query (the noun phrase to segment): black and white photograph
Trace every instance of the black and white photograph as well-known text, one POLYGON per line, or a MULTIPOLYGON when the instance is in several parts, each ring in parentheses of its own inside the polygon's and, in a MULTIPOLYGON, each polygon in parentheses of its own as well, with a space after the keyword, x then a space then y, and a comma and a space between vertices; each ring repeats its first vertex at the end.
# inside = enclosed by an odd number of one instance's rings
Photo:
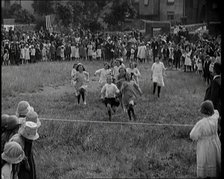
POLYGON ((212 179, 221 177, 221 118, 222 114, 221 105, 221 16, 220 11, 222 7, 219 0, 32 0, 1 0, 1 145, 1 179, 62 179, 109 178, 113 179, 126 178, 138 179, 175 178, 191 178, 212 179))

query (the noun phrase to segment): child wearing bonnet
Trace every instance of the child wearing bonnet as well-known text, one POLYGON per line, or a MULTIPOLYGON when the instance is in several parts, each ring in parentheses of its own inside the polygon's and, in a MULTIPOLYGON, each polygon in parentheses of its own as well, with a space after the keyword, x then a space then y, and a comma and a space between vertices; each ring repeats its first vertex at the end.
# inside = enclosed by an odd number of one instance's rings
POLYGON ((205 100, 201 105, 200 112, 204 115, 202 119, 197 122, 193 128, 190 133, 190 137, 192 140, 197 142, 197 177, 200 178, 204 178, 211 177, 211 178, 220 176, 221 168, 221 143, 217 133, 218 124, 219 112, 216 110, 214 110, 213 103, 209 100, 205 100))

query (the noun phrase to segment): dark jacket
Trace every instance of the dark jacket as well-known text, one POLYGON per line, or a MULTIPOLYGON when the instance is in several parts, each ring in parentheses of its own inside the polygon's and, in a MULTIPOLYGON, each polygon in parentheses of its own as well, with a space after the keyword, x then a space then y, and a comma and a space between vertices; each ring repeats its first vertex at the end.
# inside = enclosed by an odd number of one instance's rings
POLYGON ((214 108, 218 110, 221 116, 221 77, 219 76, 212 80, 212 81, 209 87, 207 88, 204 100, 211 100, 213 102, 214 108))
POLYGON ((26 162, 25 164, 24 160, 20 163, 20 167, 19 171, 18 176, 19 179, 36 179, 36 172, 34 159, 32 149, 32 143, 33 141, 23 138, 24 142, 24 152, 26 157, 27 157, 29 165, 29 169, 27 169, 26 162))

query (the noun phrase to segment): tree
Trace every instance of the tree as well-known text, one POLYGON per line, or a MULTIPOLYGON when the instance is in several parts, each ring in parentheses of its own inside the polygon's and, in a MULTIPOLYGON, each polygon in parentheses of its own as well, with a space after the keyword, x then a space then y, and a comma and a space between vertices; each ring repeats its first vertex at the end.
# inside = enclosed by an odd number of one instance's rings
POLYGON ((63 5, 59 3, 57 3, 55 11, 56 13, 56 18, 59 22, 60 23, 64 26, 69 26, 73 21, 73 10, 71 5, 69 4, 63 5))
POLYGON ((104 18, 104 21, 110 26, 118 26, 122 24, 125 20, 125 18, 131 18, 135 17, 137 13, 136 12, 133 6, 126 0, 127 1, 115 2, 114 0, 110 13, 106 14, 104 18))
POLYGON ((29 12, 27 10, 23 9, 22 8, 20 4, 15 3, 13 4, 8 8, 10 9, 3 9, 3 17, 8 18, 14 18, 15 20, 15 22, 22 23, 28 23, 28 24, 34 21, 35 19, 33 15, 29 12))
POLYGON ((54 13, 54 11, 53 2, 51 0, 43 1, 38 0, 34 0, 33 4, 32 5, 33 8, 35 13, 37 13, 37 14, 42 16, 54 13))

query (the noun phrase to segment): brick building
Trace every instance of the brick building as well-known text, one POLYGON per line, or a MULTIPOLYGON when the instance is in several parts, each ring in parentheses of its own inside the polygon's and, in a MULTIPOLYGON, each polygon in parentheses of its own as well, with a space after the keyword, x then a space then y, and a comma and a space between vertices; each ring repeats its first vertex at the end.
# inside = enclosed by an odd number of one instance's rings
POLYGON ((205 22, 212 21, 220 21, 220 17, 218 12, 217 11, 219 5, 218 2, 220 0, 132 0, 132 2, 134 6, 138 12, 139 17, 145 19, 150 20, 167 21, 167 20, 172 22, 173 23, 181 23, 188 24, 205 22))

